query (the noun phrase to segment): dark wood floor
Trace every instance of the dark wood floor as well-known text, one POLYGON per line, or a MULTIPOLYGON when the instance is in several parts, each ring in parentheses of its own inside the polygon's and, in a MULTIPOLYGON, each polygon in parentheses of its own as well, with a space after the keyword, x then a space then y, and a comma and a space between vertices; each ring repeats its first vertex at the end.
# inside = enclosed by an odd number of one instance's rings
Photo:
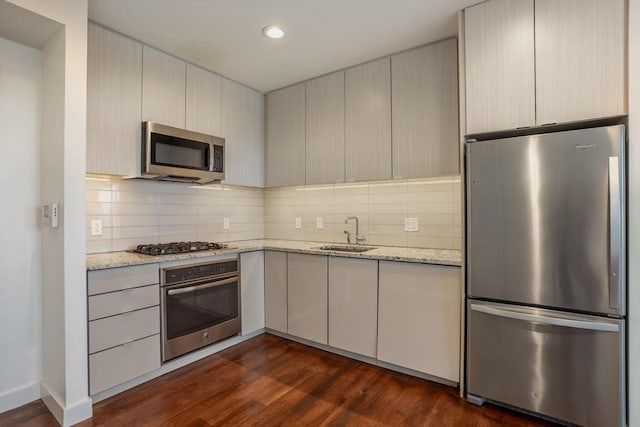
MULTIPOLYGON (((552 424, 492 405, 477 407, 460 399, 455 389, 397 373, 322 351, 270 335, 262 335, 253 339, 96 404, 93 409, 94 417, 78 425, 83 427, 96 426, 174 426, 196 427, 222 425, 237 426, 318 426, 322 425, 343 426, 548 426, 552 424)), ((41 402, 37 401, 0 415, 0 426, 56 426, 56 422, 41 402)))

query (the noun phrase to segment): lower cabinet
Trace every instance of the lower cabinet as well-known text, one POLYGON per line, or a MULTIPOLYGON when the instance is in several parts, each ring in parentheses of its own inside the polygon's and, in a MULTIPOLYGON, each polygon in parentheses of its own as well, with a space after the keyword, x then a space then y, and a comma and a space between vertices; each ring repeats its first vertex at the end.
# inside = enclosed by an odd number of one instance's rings
POLYGON ((460 333, 460 269, 456 267, 381 261, 379 267, 378 360, 459 383, 460 333))
POLYGON ((318 343, 453 382, 459 382, 460 350, 460 268, 448 266, 269 251, 265 251, 265 322, 267 328, 318 343))
POLYGON ((105 351, 89 355, 89 370, 90 396, 154 370, 160 368, 160 336, 156 334, 142 339, 126 343, 105 351))
POLYGON ((287 265, 288 288, 287 297, 287 315, 288 333, 292 335, 322 344, 327 344, 327 264, 328 256, 289 253, 287 265))
POLYGON ((265 324, 266 328, 272 329, 280 332, 287 333, 287 260, 288 254, 285 252, 265 251, 265 267, 264 271, 265 301, 265 324))
POLYGON ((328 337, 330 346, 374 358, 377 352, 377 322, 378 300, 378 260, 372 260, 335 257, 329 257, 329 275, 328 279, 329 293, 328 297, 329 301, 329 328, 328 337))
POLYGON ((241 303, 241 311, 242 335, 246 335, 261 329, 265 327, 264 272, 264 251, 240 253, 241 303))
POLYGON ((118 268, 88 272, 89 388, 89 393, 93 395, 159 368, 161 364, 160 351, 159 275, 158 263, 138 266, 118 268))
MULTIPOLYGON (((160 316, 159 307, 158 305, 144 309, 128 312, 117 315, 104 318, 89 322, 89 353, 91 354, 131 342, 141 338, 146 337, 160 333, 160 316)), ((158 287, 154 286, 157 293, 158 287)))

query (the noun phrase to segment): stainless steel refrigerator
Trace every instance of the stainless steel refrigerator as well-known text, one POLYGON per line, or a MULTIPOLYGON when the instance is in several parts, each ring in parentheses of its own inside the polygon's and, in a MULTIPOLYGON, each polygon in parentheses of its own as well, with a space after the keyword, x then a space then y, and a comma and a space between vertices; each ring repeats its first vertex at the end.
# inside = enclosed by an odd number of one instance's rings
POLYGON ((625 125, 611 126, 466 142, 467 300, 467 388, 469 400, 478 404, 488 399, 584 426, 621 426, 626 424, 625 337, 626 292, 625 173, 625 125))

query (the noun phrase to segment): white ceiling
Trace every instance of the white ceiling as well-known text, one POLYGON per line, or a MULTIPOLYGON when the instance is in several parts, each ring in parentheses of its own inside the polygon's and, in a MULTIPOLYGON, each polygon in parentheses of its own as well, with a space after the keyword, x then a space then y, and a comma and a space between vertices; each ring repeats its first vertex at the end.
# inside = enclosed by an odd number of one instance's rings
POLYGON ((457 19, 456 12, 481 0, 89 0, 89 19, 95 22, 265 93, 275 89, 413 47, 457 35, 457 19), (287 29, 287 37, 277 40, 268 39, 261 34, 262 27, 271 24, 281 25, 287 29))
POLYGON ((40 50, 44 48, 46 44, 57 32, 62 30, 65 26, 50 19, 34 13, 16 5, 0 0, 0 37, 40 50))

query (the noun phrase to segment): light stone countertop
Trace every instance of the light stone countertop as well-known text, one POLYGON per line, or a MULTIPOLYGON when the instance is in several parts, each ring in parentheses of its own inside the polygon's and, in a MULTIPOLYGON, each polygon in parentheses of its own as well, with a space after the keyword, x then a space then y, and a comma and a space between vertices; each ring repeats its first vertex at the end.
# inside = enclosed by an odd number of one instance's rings
POLYGON ((114 252, 90 254, 86 258, 87 270, 98 270, 112 268, 189 259, 196 259, 216 255, 248 252, 260 250, 270 250, 356 258, 418 263, 455 266, 461 266, 461 251, 456 250, 378 246, 371 250, 359 253, 323 250, 319 247, 326 245, 332 245, 345 246, 340 244, 321 242, 314 242, 264 239, 266 240, 257 240, 226 242, 229 247, 224 249, 218 250, 169 255, 152 256, 126 252, 114 252))

